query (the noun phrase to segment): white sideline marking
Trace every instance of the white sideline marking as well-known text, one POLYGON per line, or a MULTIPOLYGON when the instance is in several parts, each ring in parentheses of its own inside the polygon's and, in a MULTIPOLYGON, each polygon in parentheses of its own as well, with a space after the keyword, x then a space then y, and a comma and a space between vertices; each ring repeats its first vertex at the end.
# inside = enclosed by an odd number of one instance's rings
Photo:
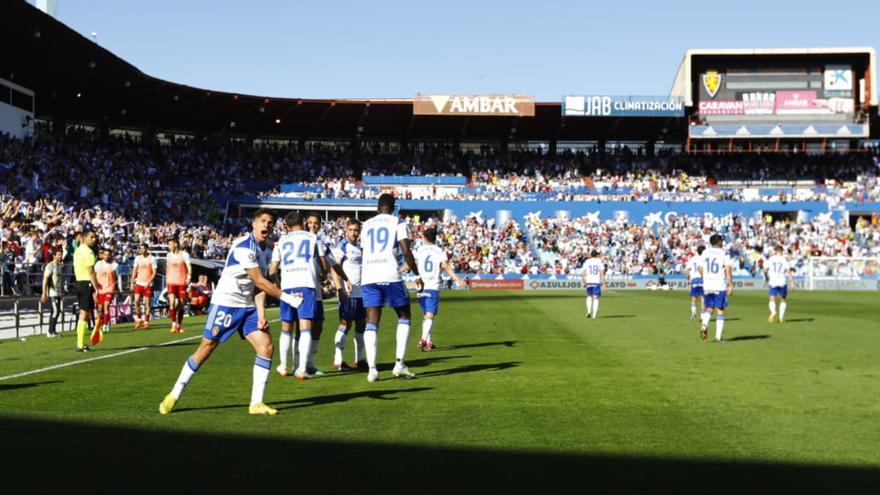
MULTIPOLYGON (((132 353, 172 344, 182 342, 198 339, 203 336, 197 335, 189 337, 166 342, 159 344, 132 349, 102 356, 69 362, 55 365, 35 370, 15 374, 6 376, 0 377, 0 381, 4 381, 62 368, 111 358, 132 353)), ((280 319, 274 319, 269 322, 274 323, 280 322, 280 319)))
POLYGON ((57 369, 75 365, 87 363, 119 356, 141 351, 153 348, 196 339, 201 338, 201 335, 198 335, 154 345, 131 349, 107 355, 64 363, 26 372, 0 377, 0 381, 8 380, 57 369))

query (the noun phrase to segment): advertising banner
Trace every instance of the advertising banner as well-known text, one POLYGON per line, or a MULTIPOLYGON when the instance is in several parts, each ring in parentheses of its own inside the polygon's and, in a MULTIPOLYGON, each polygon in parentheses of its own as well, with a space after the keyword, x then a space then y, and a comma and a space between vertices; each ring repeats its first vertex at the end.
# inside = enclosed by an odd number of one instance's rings
POLYGON ((562 108, 563 116, 570 117, 684 117, 684 104, 681 99, 659 96, 618 96, 593 95, 589 96, 564 96, 562 108))
POLYGON ((417 95, 413 101, 413 115, 441 115, 504 116, 517 116, 530 117, 535 115, 535 97, 519 95, 417 95))
POLYGON ((699 101, 699 115, 741 115, 745 113, 745 105, 743 101, 725 100, 712 100, 708 101, 699 101))
POLYGON ((524 281, 520 279, 513 280, 509 279, 503 279, 499 280, 491 279, 474 279, 470 281, 469 289, 474 290, 523 290, 524 286, 524 281))

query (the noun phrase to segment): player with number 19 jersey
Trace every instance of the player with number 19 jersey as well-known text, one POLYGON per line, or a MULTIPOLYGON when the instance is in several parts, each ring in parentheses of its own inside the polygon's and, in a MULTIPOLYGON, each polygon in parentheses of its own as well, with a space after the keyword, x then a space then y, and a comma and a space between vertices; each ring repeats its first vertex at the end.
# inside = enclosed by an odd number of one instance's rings
POLYGON ((382 307, 387 301, 392 308, 404 307, 409 304, 408 294, 402 280, 396 253, 398 245, 401 240, 409 239, 409 231, 405 222, 397 216, 385 213, 381 213, 364 222, 361 239, 362 257, 362 287, 365 307, 382 307))

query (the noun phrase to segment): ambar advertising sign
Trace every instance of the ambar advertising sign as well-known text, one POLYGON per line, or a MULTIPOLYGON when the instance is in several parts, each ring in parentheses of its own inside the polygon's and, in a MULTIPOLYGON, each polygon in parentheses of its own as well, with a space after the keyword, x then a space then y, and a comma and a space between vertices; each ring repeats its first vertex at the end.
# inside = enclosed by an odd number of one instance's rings
POLYGON ((488 116, 516 116, 531 117, 535 115, 535 97, 519 95, 417 95, 413 101, 413 114, 418 115, 465 115, 488 116))

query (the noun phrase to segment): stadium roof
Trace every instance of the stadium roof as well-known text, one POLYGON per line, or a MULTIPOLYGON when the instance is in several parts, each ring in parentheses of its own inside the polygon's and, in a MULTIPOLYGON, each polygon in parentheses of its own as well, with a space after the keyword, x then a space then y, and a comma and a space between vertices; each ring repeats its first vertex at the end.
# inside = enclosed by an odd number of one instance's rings
POLYGON ((234 135, 296 139, 366 139, 475 141, 486 140, 640 140, 653 139, 681 141, 686 131, 683 119, 647 118, 562 118, 560 102, 537 103, 535 118, 502 117, 413 116, 411 100, 322 100, 244 95, 193 87, 152 77, 22 0, 0 1, 0 44, 13 48, 0 57, 0 77, 36 91, 36 117, 96 124, 111 127, 212 134, 225 132, 234 135))
MULTIPOLYGON (((34 91, 37 117, 116 128, 199 134, 304 140, 362 140, 476 142, 509 141, 647 141, 685 142, 688 132, 687 119, 647 117, 562 117, 561 102, 537 102, 534 117, 414 116, 412 100, 329 100, 272 97, 221 92, 179 84, 149 76, 114 54, 22 0, 0 1, 0 43, 8 47, 0 61, 0 77, 34 91)), ((870 48, 820 50, 689 50, 673 86, 673 93, 689 96, 691 60, 698 57, 743 57, 751 55, 794 56, 840 53, 842 57, 870 56, 870 70, 874 71, 874 50, 870 48)), ((872 94, 872 105, 876 106, 876 94, 872 94)))

